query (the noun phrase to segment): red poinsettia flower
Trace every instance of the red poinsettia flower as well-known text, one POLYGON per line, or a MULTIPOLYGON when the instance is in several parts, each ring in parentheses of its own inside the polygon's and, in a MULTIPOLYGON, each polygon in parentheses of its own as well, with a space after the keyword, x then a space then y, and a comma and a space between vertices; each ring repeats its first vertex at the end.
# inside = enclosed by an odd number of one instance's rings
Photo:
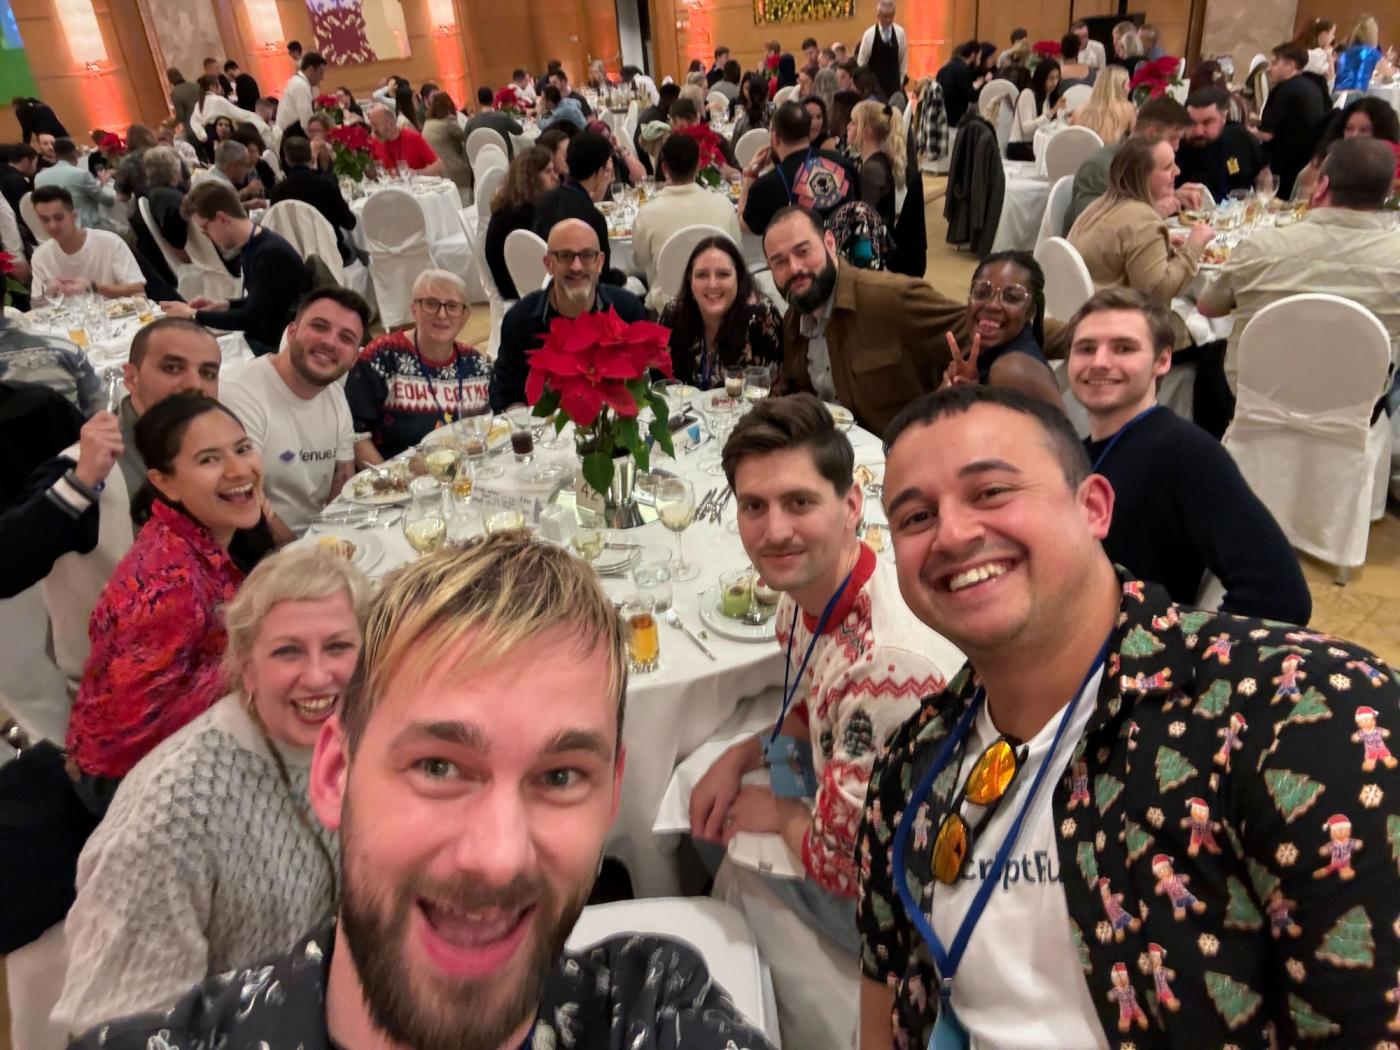
POLYGON ((8 276, 13 274, 14 270, 14 258, 11 254, 4 252, 0 252, 0 276, 8 276))
POLYGON ((363 125, 342 125, 329 129, 326 133, 326 137, 333 145, 354 151, 367 153, 371 151, 372 141, 369 133, 363 125))
POLYGON ((1058 58, 1061 53, 1059 41, 1049 40, 1043 40, 1035 43, 1032 47, 1033 53, 1045 57, 1051 57, 1058 58))
POLYGON ((1147 88, 1153 98, 1162 94, 1167 87, 1179 82, 1177 71, 1180 62, 1176 57, 1166 56, 1161 59, 1140 63, 1129 82, 1129 93, 1135 92, 1140 88, 1147 88))
POLYGON ((700 168, 718 167, 723 163, 724 157, 719 137, 708 125, 697 123, 676 132, 694 139, 699 149, 699 164, 700 168))
POLYGON ((125 152, 125 146, 121 137, 114 133, 105 133, 98 139, 98 146, 101 151, 105 153, 121 153, 125 152))
POLYGON ((341 102, 334 94, 322 94, 315 97, 313 104, 314 110, 337 110, 341 108, 341 102))
POLYGON ((493 108, 497 110, 504 110, 511 109, 518 110, 522 108, 522 101, 514 85, 510 84, 497 91, 493 99, 493 108))
POLYGON ((645 377, 649 368, 656 368, 669 377, 673 376, 668 345, 669 329, 650 322, 624 323, 611 308, 605 313, 588 313, 574 319, 555 318, 542 346, 530 353, 526 392, 528 404, 537 404, 547 388, 558 393, 560 410, 579 427, 593 426, 606 405, 623 418, 635 417, 638 413, 637 402, 627 383, 645 377))

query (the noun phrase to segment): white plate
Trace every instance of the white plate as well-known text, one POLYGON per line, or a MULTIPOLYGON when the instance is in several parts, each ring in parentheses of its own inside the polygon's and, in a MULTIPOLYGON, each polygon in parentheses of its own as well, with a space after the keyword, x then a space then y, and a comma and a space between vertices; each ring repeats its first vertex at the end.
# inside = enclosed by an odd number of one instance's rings
POLYGON ((330 536, 341 538, 355 545, 355 552, 350 562, 365 575, 372 575, 384 561, 386 550, 383 539, 372 530, 359 530, 342 526, 337 527, 314 526, 306 535, 288 546, 292 548, 317 548, 319 538, 330 536))
MULTIPOLYGON (((453 439, 464 440, 466 436, 461 420, 432 430, 420 443, 423 446, 431 446, 453 439)), ((488 435, 487 445, 490 452, 497 452, 510 444, 510 425, 503 419, 495 421, 488 435)))
POLYGON ((853 414, 850 410, 839 404, 827 403, 826 407, 838 430, 847 431, 854 425, 855 419, 853 414))
POLYGON ((344 501, 355 505, 380 507, 406 504, 411 500, 408 491, 359 496, 355 494, 354 486, 363 478, 371 477, 377 472, 372 468, 366 468, 348 481, 343 488, 339 498, 344 501))
MULTIPOLYGON (((592 566, 599 575, 621 575, 629 570, 640 554, 641 545, 628 549, 610 549, 606 546, 592 566)), ((616 541, 609 540, 606 542, 611 543, 616 541)))
POLYGON ((723 614, 719 602, 719 585, 713 585, 701 594, 699 610, 701 619, 709 630, 722 637, 737 641, 754 642, 773 642, 776 636, 776 616, 769 618, 763 625, 749 625, 733 619, 723 614))

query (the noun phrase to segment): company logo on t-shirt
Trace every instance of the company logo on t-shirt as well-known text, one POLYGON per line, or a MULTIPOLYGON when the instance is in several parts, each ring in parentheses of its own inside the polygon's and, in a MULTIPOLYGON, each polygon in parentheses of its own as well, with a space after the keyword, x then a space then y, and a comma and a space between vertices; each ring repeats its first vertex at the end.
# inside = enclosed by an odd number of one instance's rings
POLYGON ((335 458, 335 448, 329 448, 321 450, 302 450, 300 454, 301 458, 304 463, 328 461, 335 458))
MULTIPOLYGON (((1057 856, 1049 850, 1036 850, 1030 853, 1023 853, 1019 859, 1013 857, 1009 858, 1000 878, 1002 889, 1007 892, 1018 883, 1041 885, 1063 882, 1062 871, 1057 856)), ((962 881, 985 881, 990 875, 994 857, 970 858, 965 864, 960 876, 962 881)))
POLYGON ((282 462, 289 464, 296 458, 297 454, 294 450, 288 449, 280 454, 278 457, 282 462))
POLYGON ((850 187, 845 168, 838 162, 830 158, 815 156, 803 161, 794 183, 794 196, 801 205, 820 211, 826 211, 834 208, 847 198, 850 187))

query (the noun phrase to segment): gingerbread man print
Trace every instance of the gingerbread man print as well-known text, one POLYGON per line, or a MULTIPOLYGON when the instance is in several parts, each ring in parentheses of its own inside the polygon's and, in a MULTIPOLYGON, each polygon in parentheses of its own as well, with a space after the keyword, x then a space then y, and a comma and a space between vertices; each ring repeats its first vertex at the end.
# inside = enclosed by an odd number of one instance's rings
POLYGON ((1148 1026, 1148 1019, 1137 1002, 1136 993, 1130 982, 1126 964, 1120 962, 1114 964, 1111 973, 1113 988, 1106 994, 1109 1000, 1117 1004, 1119 1011, 1118 1028, 1121 1033, 1128 1033, 1135 1022, 1144 1031, 1148 1026))
POLYGON ((1101 877, 1097 883, 1104 909, 1112 930, 1115 941, 1120 943, 1124 941, 1127 930, 1137 931, 1141 926, 1141 920, 1124 909, 1122 903, 1125 895, 1112 893, 1109 881, 1106 877, 1101 877))
POLYGON ((1271 680, 1278 687, 1271 700, 1271 704, 1276 704, 1285 699, 1296 701, 1301 695, 1300 682, 1306 679, 1307 674, 1297 669, 1302 659, 1297 653, 1291 653, 1283 658, 1280 675, 1271 680))
POLYGON ((1150 943, 1148 947, 1148 955, 1149 971, 1153 978, 1156 994, 1160 1006, 1172 1012, 1178 1012, 1181 1005, 1168 983, 1176 978, 1176 972, 1164 964, 1164 958, 1167 953, 1159 944, 1150 943))
POLYGON ((1213 854, 1219 854, 1221 850, 1214 837, 1214 832, 1221 828, 1221 823, 1211 820, 1209 805, 1202 799, 1194 797, 1187 802, 1188 815, 1180 821, 1180 826, 1189 830, 1190 838, 1187 852, 1190 857, 1196 857, 1202 848, 1213 854))
POLYGON ((1335 872, 1342 881, 1348 881, 1356 876, 1351 861, 1353 855, 1363 848, 1363 840, 1351 836, 1351 822, 1344 814, 1333 814, 1323 826, 1329 834, 1329 841, 1318 849, 1319 854, 1328 858, 1328 865, 1313 872, 1314 879, 1324 879, 1335 872))
POLYGON ((1354 715, 1357 732, 1351 735, 1352 742, 1363 744, 1363 754, 1362 771, 1368 773, 1374 770, 1379 761, 1388 769, 1396 768, 1397 760, 1391 753, 1385 741, 1390 735, 1390 731, 1377 725, 1378 711, 1368 706, 1357 707, 1354 715))
POLYGON ((1265 904, 1265 909, 1270 925, 1271 935, 1278 940, 1284 932, 1295 938, 1301 935, 1303 929, 1292 919, 1291 912, 1297 905, 1296 901, 1285 898, 1279 888, 1275 888, 1270 894, 1265 904))
POLYGON ((1243 716, 1237 712, 1231 715, 1228 725, 1217 730, 1216 735, 1223 738, 1221 746, 1215 754, 1214 759, 1215 764, 1222 766, 1228 773, 1230 766, 1231 752, 1240 750, 1243 746, 1241 738, 1243 732, 1248 728, 1247 723, 1243 716))
POLYGON ((1174 919, 1181 922, 1186 916, 1188 909, 1197 914, 1203 913, 1206 908, 1205 903, 1197 899, 1187 888, 1191 876, 1175 874, 1173 859, 1164 853, 1154 856, 1151 867, 1157 881, 1155 891, 1158 895, 1166 896, 1172 907, 1174 919))
POLYGON ((1203 658, 1215 658, 1223 665, 1229 665, 1231 649, 1238 643, 1231 639, 1228 634, 1223 633, 1210 638, 1210 645, 1203 651, 1203 658))
POLYGON ((1355 670, 1363 675, 1373 687, 1381 687, 1387 680, 1388 675, 1363 660, 1351 660, 1344 665, 1349 669, 1355 670))
POLYGON ((1071 774, 1071 796, 1066 806, 1067 810, 1073 810, 1081 804, 1086 807, 1090 806, 1091 802, 1089 791, 1089 779, 1087 763, 1081 759, 1073 763, 1071 774))
POLYGON ((1385 993, 1386 1000, 1397 1005, 1397 1012, 1395 1017, 1391 1021, 1387 1022, 1387 1029, 1393 1032, 1400 1032, 1400 971, 1397 971, 1397 976, 1396 985, 1385 993))

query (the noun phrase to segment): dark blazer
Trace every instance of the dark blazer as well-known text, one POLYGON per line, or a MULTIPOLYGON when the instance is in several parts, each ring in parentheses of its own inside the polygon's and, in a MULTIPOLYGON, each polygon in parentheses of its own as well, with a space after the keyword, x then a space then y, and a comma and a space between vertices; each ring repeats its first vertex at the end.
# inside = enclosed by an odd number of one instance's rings
POLYGON ((948 179, 944 213, 948 221, 947 243, 967 246, 982 259, 990 254, 996 235, 1005 194, 1005 176, 995 131, 990 123, 973 112, 958 127, 948 179))

